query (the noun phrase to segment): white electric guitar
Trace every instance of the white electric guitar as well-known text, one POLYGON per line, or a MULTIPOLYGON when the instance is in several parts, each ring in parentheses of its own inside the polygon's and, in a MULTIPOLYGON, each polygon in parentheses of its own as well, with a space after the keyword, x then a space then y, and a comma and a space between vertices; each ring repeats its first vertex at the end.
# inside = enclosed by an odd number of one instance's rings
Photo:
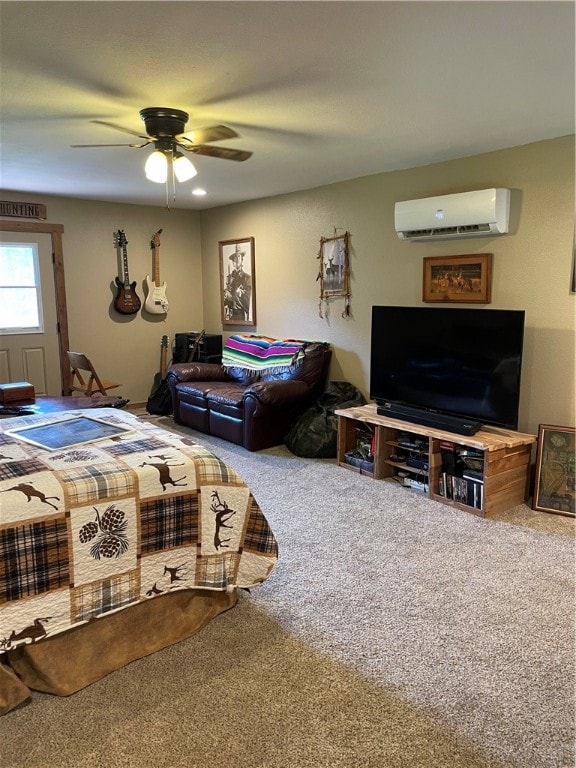
POLYGON ((159 253, 160 249, 160 236, 162 228, 153 235, 150 246, 153 252, 153 280, 148 275, 145 279, 147 291, 147 295, 144 307, 145 311, 152 314, 166 314, 169 308, 168 301, 166 297, 166 282, 160 283, 159 253))

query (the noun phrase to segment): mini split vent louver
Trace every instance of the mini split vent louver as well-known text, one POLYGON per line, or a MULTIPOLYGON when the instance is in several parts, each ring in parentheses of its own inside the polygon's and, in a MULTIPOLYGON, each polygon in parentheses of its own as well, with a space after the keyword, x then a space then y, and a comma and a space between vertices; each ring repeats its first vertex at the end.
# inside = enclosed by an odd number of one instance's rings
POLYGON ((503 188, 487 189, 399 202, 395 203, 395 228, 399 238, 411 241, 424 241, 500 235, 507 233, 509 224, 510 190, 503 188))

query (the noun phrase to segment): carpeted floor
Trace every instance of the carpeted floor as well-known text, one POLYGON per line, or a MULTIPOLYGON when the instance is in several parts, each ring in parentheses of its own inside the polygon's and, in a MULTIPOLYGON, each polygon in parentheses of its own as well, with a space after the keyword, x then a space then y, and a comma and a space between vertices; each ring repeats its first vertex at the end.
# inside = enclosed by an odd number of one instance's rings
MULTIPOLYGON (((574 520, 534 512, 524 505, 509 512, 507 520, 487 520, 440 505, 395 484, 377 482, 337 467, 334 461, 298 459, 282 446, 255 454, 216 439, 189 432, 237 470, 249 484, 277 535, 281 552, 278 567, 265 584, 240 597, 239 604, 194 637, 135 663, 67 699, 35 694, 30 705, 9 714, 0 721, 0 763, 3 768, 134 766, 161 768, 515 768, 571 768, 574 764, 574 520)), ((158 425, 174 429, 171 419, 159 418, 158 425)))

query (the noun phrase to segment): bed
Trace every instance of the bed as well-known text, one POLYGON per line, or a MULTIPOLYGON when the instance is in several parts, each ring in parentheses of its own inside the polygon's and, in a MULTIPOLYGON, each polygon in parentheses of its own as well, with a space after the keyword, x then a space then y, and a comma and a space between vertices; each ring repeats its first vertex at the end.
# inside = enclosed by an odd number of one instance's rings
POLYGON ((28 698, 32 689, 67 696, 129 662, 189 636, 236 602, 238 588, 248 589, 262 583, 274 568, 278 554, 276 539, 251 492, 237 473, 204 447, 185 435, 166 431, 125 411, 103 408, 95 418, 84 410, 0 420, 0 710, 2 714, 28 698))

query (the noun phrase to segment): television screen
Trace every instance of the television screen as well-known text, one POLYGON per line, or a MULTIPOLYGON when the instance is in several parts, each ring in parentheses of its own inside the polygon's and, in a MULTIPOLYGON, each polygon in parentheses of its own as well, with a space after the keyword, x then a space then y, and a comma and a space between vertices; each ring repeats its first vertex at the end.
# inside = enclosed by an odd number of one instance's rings
POLYGON ((487 424, 516 429, 518 424, 522 351, 523 347, 524 310, 374 306, 372 313, 370 385, 370 396, 378 405, 401 404, 432 412, 457 416, 487 424))

